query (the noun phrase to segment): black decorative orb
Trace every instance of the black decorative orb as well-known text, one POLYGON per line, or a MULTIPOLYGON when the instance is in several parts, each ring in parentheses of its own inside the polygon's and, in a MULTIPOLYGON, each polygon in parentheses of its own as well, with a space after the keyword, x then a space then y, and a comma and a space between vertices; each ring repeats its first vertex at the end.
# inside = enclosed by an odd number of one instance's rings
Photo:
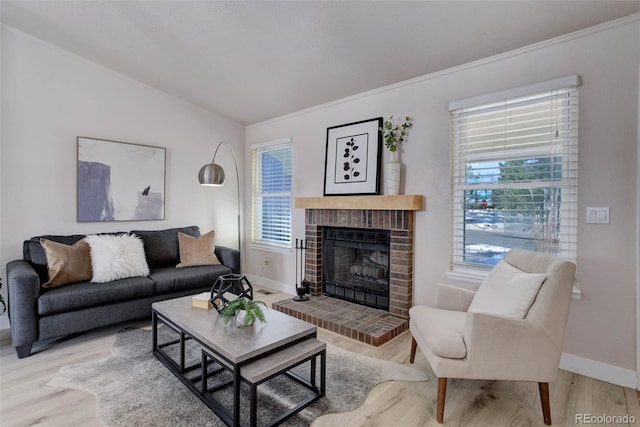
POLYGON ((237 297, 243 296, 253 301, 253 288, 247 277, 241 274, 229 274, 218 277, 211 290, 210 301, 217 311, 221 312, 224 308, 233 298, 229 299, 233 294, 237 297))

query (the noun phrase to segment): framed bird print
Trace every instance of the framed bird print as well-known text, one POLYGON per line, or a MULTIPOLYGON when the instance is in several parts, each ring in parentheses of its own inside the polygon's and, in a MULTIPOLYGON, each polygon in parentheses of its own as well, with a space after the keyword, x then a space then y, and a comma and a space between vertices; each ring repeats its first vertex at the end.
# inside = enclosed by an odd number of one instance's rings
POLYGON ((382 139, 380 130, 383 123, 382 117, 373 119, 331 127, 327 129, 325 169, 324 195, 379 195, 379 177, 382 149, 382 139))
POLYGON ((165 212, 165 192, 166 148, 84 137, 77 137, 77 222, 135 221, 140 220, 164 220, 165 212))

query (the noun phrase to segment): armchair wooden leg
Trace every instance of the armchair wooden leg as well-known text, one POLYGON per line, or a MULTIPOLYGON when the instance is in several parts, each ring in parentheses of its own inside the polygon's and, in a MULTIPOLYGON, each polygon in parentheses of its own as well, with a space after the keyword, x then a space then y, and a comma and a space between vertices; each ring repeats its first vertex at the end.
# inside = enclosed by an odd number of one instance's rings
POLYGON ((447 384, 447 378, 438 378, 438 385, 437 408, 437 422, 441 424, 443 423, 443 418, 445 401, 447 384))
POLYGON ((417 344, 416 340, 415 340, 412 335, 411 349, 410 356, 410 363, 414 363, 415 356, 416 352, 417 344))
POLYGON ((549 390, 548 383, 543 383, 538 383, 539 387, 539 391, 541 400, 544 422, 547 425, 551 425, 550 407, 549 390))

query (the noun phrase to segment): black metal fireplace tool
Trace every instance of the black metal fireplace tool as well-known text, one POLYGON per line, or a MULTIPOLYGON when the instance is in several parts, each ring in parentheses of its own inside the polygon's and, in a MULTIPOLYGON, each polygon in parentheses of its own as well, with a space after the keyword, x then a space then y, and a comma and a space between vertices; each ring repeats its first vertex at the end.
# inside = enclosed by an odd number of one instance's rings
POLYGON ((309 296, 305 295, 310 293, 310 282, 306 279, 305 275, 306 271, 306 260, 304 257, 304 252, 307 248, 304 243, 304 239, 300 240, 300 246, 299 243, 299 239, 296 239, 296 243, 295 247, 296 251, 296 291, 297 295, 292 299, 295 301, 305 301, 309 300, 309 296), (298 276, 298 250, 300 251, 299 261, 300 263, 300 276, 298 276), (300 287, 298 284, 298 277, 300 278, 300 287))

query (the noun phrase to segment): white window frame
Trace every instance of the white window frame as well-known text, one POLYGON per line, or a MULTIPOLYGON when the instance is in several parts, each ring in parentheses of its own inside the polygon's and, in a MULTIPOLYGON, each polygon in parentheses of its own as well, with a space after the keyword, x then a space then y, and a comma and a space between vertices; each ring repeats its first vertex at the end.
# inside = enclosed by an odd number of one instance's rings
MULTIPOLYGON (((536 147, 528 149, 511 150, 507 151, 490 150, 484 153, 469 153, 464 142, 467 135, 460 134, 460 128, 464 129, 464 124, 457 123, 453 120, 466 110, 502 102, 506 104, 511 100, 532 95, 569 88, 574 88, 577 103, 577 88, 579 84, 579 77, 574 75, 509 90, 453 102, 448 106, 451 112, 452 176, 452 221, 450 270, 447 274, 450 278, 475 283, 480 282, 492 265, 483 266, 465 261, 465 245, 464 241, 465 225, 464 198, 465 190, 476 188, 487 189, 522 188, 522 185, 496 182, 468 183, 465 178, 467 165, 488 160, 494 161, 544 157, 554 153, 553 149, 536 147), (462 154, 454 151, 461 150, 462 154)), ((563 147, 562 158, 562 179, 555 185, 561 189, 562 199, 560 210, 560 237, 559 256, 575 261, 577 248, 577 167, 578 163, 577 152, 578 139, 577 132, 577 104, 575 110, 576 127, 571 132, 567 151, 563 147)), ((549 181, 527 181, 526 188, 549 187, 549 181)))
MULTIPOLYGON (((281 197, 284 196, 289 198, 291 208, 289 212, 287 224, 285 222, 285 229, 288 225, 289 241, 284 241, 267 239, 263 238, 261 227, 262 221, 259 217, 261 210, 259 209, 260 199, 265 196, 260 193, 261 183, 261 177, 257 162, 259 154, 267 151, 284 148, 290 148, 291 164, 293 155, 292 150, 292 138, 288 137, 253 145, 250 148, 251 154, 252 176, 252 181, 251 204, 252 208, 251 221, 251 240, 250 247, 256 249, 287 253, 291 251, 292 217, 293 188, 291 191, 282 193, 268 193, 268 195, 281 197)), ((293 173, 293 164, 291 170, 293 173)))

